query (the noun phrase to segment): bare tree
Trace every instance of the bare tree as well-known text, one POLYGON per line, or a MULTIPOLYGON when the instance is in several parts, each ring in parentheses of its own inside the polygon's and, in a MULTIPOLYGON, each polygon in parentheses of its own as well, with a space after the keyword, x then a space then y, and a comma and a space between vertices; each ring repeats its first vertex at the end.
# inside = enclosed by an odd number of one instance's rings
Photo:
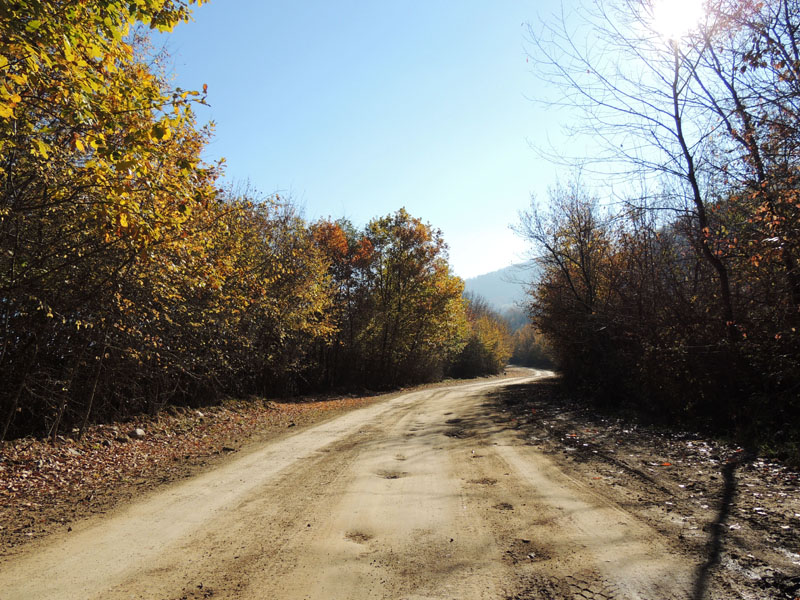
MULTIPOLYGON (((707 109, 697 66, 707 60, 707 44, 701 35, 689 34, 679 39, 665 39, 657 32, 652 21, 652 4, 647 0, 596 1, 590 8, 584 8, 577 18, 529 29, 533 50, 531 54, 540 77, 564 95, 560 99, 544 98, 545 102, 577 109, 582 118, 572 131, 589 137, 599 147, 594 157, 582 159, 584 164, 628 181, 644 181, 647 189, 657 190, 658 203, 649 206, 669 209, 687 216, 689 239, 697 252, 716 273, 719 303, 718 314, 731 343, 737 340, 736 315, 729 265, 717 251, 712 234, 715 228, 708 207, 717 197, 717 167, 713 160, 715 139, 722 126, 707 109)), ((698 27, 714 27, 709 22, 698 27)))

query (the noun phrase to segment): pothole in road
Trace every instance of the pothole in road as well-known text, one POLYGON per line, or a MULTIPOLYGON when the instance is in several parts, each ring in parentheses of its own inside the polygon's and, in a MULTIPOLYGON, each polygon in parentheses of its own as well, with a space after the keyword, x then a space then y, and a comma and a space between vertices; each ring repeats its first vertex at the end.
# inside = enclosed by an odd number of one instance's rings
POLYGON ((514 510, 514 508, 512 504, 506 502, 502 502, 493 506, 494 509, 509 511, 514 510))
POLYGON ((409 474, 406 472, 391 470, 382 470, 377 473, 378 476, 385 479, 398 479, 406 476, 409 474))
POLYGON ((447 424, 455 424, 463 422, 463 419, 459 418, 452 418, 454 419, 449 419, 444 422, 447 424))
POLYGON ((549 554, 537 546, 533 544, 530 539, 520 538, 514 540, 511 545, 506 551, 504 555, 504 560, 514 565, 546 560, 550 558, 549 554))
POLYGON ((371 540, 374 536, 358 531, 351 531, 346 534, 345 538, 356 543, 364 544, 371 540))
POLYGON ((498 482, 497 481, 496 479, 488 478, 484 478, 480 479, 473 479, 468 481, 468 483, 472 484, 483 485, 494 485, 498 482))
POLYGON ((470 437, 474 435, 473 432, 463 429, 454 429, 444 433, 447 437, 462 439, 470 437))

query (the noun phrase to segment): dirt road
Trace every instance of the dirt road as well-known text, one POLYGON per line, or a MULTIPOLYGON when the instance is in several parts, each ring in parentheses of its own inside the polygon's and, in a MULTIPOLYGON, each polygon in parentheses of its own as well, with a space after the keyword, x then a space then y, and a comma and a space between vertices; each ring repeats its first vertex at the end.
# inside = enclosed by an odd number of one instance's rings
POLYGON ((676 552, 656 530, 559 469, 549 457, 488 416, 493 407, 487 395, 498 387, 548 375, 544 371, 527 377, 414 392, 347 414, 236 457, 222 467, 158 491, 112 513, 77 524, 71 532, 37 541, 0 563, 0 599, 187 599, 194 598, 277 599, 471 598, 658 599, 691 599, 696 563, 676 552))

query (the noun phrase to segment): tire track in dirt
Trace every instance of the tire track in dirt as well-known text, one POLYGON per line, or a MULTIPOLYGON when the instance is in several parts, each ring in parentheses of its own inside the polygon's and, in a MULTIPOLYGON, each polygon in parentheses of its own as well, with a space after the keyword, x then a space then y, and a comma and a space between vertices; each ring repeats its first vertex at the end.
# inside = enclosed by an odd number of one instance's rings
MULTIPOLYGON (((425 392, 416 392, 348 414, 265 446, 202 475, 167 487, 109 515, 91 519, 75 525, 72 533, 56 535, 31 545, 18 555, 5 559, 0 565, 0 600, 50 598, 84 600, 91 597, 113 598, 110 590, 118 590, 122 597, 129 598, 120 584, 136 580, 142 573, 161 572, 163 578, 179 580, 182 587, 193 571, 189 563, 198 560, 192 551, 186 555, 207 532, 213 536, 215 522, 229 519, 246 524, 249 515, 238 511, 260 497, 269 498, 279 506, 284 504, 283 488, 274 489, 274 480, 290 470, 296 471, 296 476, 310 478, 305 485, 301 480, 296 485, 309 496, 324 487, 315 475, 312 458, 319 453, 331 455, 327 460, 336 465, 340 458, 330 445, 338 443, 351 444, 354 452, 359 443, 358 433, 380 414, 401 408, 425 392), (180 569, 162 568, 162 564, 171 564, 174 556, 184 566, 180 569)), ((302 491, 290 496, 298 500, 291 508, 304 513, 302 491)), ((240 545, 262 547, 262 541, 245 537, 240 545)), ((262 518, 269 523, 268 511, 262 518)))
POLYGON ((556 468, 549 459, 529 446, 520 443, 515 432, 493 417, 486 405, 475 405, 460 424, 483 423, 480 434, 462 444, 459 452, 452 453, 463 474, 465 503, 478 518, 490 523, 498 545, 505 548, 505 560, 514 566, 514 583, 506 592, 506 598, 612 599, 653 598, 668 600, 689 599, 694 566, 684 558, 672 553, 660 535, 625 511, 607 501, 556 468))

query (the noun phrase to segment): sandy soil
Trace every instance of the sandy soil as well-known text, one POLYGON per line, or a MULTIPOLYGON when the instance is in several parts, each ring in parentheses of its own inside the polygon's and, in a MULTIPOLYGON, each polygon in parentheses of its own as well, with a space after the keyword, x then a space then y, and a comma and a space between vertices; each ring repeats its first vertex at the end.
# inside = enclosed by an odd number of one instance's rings
POLYGON ((520 398, 530 396, 530 384, 549 375, 533 371, 526 377, 417 391, 363 408, 241 453, 204 474, 156 490, 114 511, 73 524, 73 530, 36 540, 0 560, 0 599, 166 599, 228 598, 243 599, 475 598, 508 599, 663 599, 734 598, 751 589, 745 581, 735 590, 723 579, 708 576, 706 546, 679 543, 661 518, 632 509, 585 477, 586 461, 577 466, 531 436, 532 417, 524 421, 513 410, 535 411, 520 398))

